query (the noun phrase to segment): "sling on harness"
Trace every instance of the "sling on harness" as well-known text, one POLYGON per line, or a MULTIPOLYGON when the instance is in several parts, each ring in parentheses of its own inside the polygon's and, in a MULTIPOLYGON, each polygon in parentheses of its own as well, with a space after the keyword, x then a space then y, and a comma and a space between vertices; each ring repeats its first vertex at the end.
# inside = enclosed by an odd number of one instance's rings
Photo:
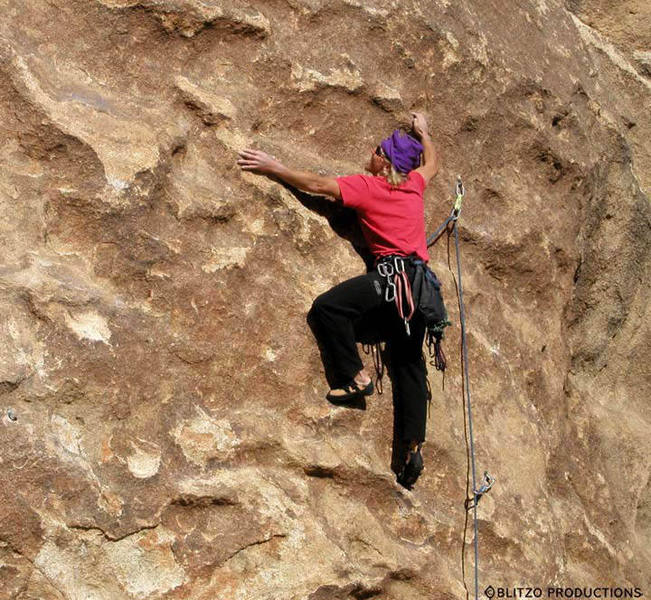
POLYGON ((404 322, 407 334, 410 335, 409 321, 412 317, 415 311, 414 303, 411 291, 411 285, 404 266, 405 258, 397 255, 382 257, 377 264, 377 269, 380 276, 385 278, 385 293, 384 298, 386 302, 395 302, 399 315, 404 322), (409 306, 409 313, 406 315, 403 307, 403 297, 409 306))

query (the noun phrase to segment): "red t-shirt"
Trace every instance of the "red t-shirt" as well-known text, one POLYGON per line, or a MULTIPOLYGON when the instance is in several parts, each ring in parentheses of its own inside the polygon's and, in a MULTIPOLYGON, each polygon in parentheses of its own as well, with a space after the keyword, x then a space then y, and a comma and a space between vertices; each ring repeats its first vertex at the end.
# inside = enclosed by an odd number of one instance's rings
POLYGON ((384 177, 360 174, 336 178, 341 192, 343 206, 356 209, 362 232, 369 248, 375 257, 397 254, 405 256, 416 253, 424 262, 429 262, 425 231, 423 194, 426 183, 421 174, 412 169, 403 185, 393 189, 384 177))

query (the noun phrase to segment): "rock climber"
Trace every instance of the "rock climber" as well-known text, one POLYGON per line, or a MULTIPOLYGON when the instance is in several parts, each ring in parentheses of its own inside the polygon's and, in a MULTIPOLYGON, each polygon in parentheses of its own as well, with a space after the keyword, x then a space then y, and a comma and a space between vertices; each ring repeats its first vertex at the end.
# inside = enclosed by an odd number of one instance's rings
POLYGON ((363 235, 375 259, 374 268, 367 273, 342 282, 316 298, 308 314, 308 321, 321 350, 330 388, 327 399, 336 404, 373 394, 374 385, 361 360, 356 345, 356 324, 371 317, 386 345, 388 371, 392 382, 394 414, 394 435, 400 446, 394 470, 401 485, 410 490, 423 469, 422 445, 425 440, 428 395, 427 370, 422 349, 426 328, 422 314, 414 309, 406 276, 412 283, 416 269, 429 261, 425 232, 423 191, 438 170, 438 160, 424 115, 415 111, 412 115, 412 135, 397 129, 370 152, 369 161, 365 168, 370 174, 331 177, 290 169, 264 151, 248 148, 239 152, 238 164, 242 169, 279 179, 298 189, 322 196, 356 211, 363 235))

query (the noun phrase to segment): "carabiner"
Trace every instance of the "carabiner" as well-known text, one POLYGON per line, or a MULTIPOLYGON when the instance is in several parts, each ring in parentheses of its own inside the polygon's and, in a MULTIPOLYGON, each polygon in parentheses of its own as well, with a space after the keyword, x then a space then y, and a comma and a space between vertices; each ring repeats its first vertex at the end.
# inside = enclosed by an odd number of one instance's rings
POLYGON ((394 273, 394 269, 393 265, 389 262, 380 262, 377 266, 378 272, 381 277, 391 277, 394 273))
POLYGON ((466 498, 465 503, 464 503, 467 510, 468 510, 477 506, 482 496, 490 490, 495 482, 495 478, 486 471, 484 473, 484 483, 477 489, 473 490, 474 494, 473 498, 466 498))
POLYGON ((456 198, 455 203, 450 216, 451 220, 455 221, 458 219, 461 209, 463 198, 465 194, 465 189, 462 182, 460 174, 455 185, 455 192, 456 198))
POLYGON ((395 273, 397 274, 402 272, 405 270, 404 263, 404 259, 401 257, 394 257, 395 273))
POLYGON ((396 296, 396 286, 394 282, 389 279, 387 279, 387 286, 385 290, 385 301, 387 302, 391 302, 395 300, 396 296), (390 288, 392 291, 392 295, 390 295, 390 288))
POLYGON ((465 190, 460 175, 458 175, 456 184, 455 189, 455 195, 463 197, 465 194, 465 190))

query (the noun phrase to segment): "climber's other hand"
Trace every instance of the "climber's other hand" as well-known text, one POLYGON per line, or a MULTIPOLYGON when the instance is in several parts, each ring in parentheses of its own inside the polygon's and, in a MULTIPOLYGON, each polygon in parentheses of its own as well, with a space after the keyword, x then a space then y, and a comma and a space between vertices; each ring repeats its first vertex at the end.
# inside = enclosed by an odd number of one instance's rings
POLYGON ((237 162, 241 169, 267 175, 274 174, 280 164, 274 157, 262 151, 248 148, 238 152, 240 157, 237 162))

